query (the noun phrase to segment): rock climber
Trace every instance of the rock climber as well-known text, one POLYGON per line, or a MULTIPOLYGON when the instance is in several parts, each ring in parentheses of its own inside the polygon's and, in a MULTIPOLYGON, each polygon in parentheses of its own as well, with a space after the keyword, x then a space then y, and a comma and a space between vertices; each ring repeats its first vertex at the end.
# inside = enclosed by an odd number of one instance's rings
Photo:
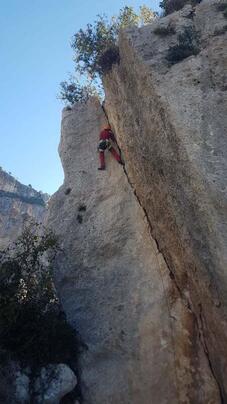
POLYGON ((106 149, 108 149, 116 160, 117 160, 119 164, 123 165, 123 163, 121 157, 113 147, 111 143, 111 141, 112 141, 116 143, 116 140, 114 135, 109 125, 106 125, 102 131, 100 132, 98 148, 99 153, 100 165, 99 170, 105 170, 105 156, 104 154, 106 149))

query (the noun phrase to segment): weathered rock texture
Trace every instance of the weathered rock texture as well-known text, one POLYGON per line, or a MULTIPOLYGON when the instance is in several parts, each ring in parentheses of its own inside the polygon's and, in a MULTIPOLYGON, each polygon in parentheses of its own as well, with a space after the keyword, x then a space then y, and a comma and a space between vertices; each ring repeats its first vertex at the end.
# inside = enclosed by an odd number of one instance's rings
POLYGON ((47 195, 41 193, 34 190, 32 187, 23 185, 10 175, 1 169, 0 172, 0 248, 5 248, 9 243, 17 238, 23 229, 24 225, 32 219, 38 222, 43 222, 46 211, 46 205, 47 195))
MULTIPOLYGON (((105 79, 106 99, 105 107, 111 124, 115 131, 126 162, 126 170, 135 191, 148 217, 152 234, 156 240, 183 301, 192 313, 193 319, 191 323, 193 332, 189 331, 188 338, 193 346, 195 329, 200 335, 213 377, 217 382, 222 402, 227 402, 227 380, 225 376, 227 368, 227 209, 226 201, 227 187, 226 175, 227 169, 227 134, 227 20, 214 1, 203 1, 194 9, 188 6, 181 11, 140 29, 131 29, 121 34, 120 41, 120 65, 114 67, 105 79), (199 37, 201 50, 198 55, 189 57, 171 66, 167 64, 166 57, 169 47, 176 44, 178 34, 187 26, 196 31, 199 37), (161 36, 154 33, 158 25, 166 27, 170 24, 176 29, 176 34, 161 36)), ((200 402, 199 398, 189 402, 200 402)), ((177 342, 182 342, 182 334, 177 342)), ((217 402, 204 399, 204 402, 217 402)), ((177 316, 177 322, 182 320, 177 316)))
POLYGON ((52 364, 41 368, 35 376, 31 374, 30 368, 22 369, 18 366, 18 369, 13 369, 14 377, 11 386, 11 390, 13 390, 13 398, 9 397, 9 392, 4 402, 8 404, 26 404, 30 403, 37 404, 59 404, 64 396, 73 390, 77 383, 77 379, 73 371, 65 364, 58 363, 60 364, 52 364))
POLYGON ((76 105, 70 110, 63 110, 61 143, 59 150, 65 174, 64 184, 50 200, 48 223, 59 235, 64 252, 64 256, 59 256, 56 268, 56 283, 63 306, 69 320, 79 332, 84 348, 79 358, 80 381, 84 402, 88 404, 120 404, 209 403, 221 403, 218 385, 213 375, 205 349, 201 327, 188 304, 183 298, 163 257, 151 235, 151 229, 145 213, 131 187, 123 168, 107 155, 107 170, 103 172, 97 171, 98 161, 96 146, 99 132, 105 118, 102 108, 94 98, 85 105, 76 105))

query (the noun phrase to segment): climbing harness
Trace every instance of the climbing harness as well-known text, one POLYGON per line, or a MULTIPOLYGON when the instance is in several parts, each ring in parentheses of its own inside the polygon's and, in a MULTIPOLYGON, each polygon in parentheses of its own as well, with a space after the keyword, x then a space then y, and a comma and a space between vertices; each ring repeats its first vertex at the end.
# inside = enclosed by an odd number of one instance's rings
POLYGON ((109 150, 111 147, 111 142, 107 139, 103 140, 100 140, 98 146, 98 151, 103 152, 108 148, 109 150))

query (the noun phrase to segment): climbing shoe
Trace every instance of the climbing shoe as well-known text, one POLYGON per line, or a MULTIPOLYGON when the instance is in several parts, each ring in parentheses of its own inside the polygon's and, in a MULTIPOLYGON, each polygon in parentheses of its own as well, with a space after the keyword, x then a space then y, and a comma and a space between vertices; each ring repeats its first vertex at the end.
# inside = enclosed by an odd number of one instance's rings
POLYGON ((105 167, 99 167, 98 170, 105 170, 105 167))

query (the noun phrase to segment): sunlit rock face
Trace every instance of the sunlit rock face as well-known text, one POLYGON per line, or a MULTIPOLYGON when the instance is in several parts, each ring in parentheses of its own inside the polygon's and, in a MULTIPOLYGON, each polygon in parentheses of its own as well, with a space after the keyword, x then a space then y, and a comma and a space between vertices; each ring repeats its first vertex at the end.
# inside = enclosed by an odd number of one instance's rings
POLYGON ((82 351, 79 356, 79 382, 85 404, 114 404, 211 403, 219 403, 220 395, 205 352, 200 331, 193 313, 182 296, 159 248, 151 234, 152 230, 148 219, 135 194, 124 170, 107 152, 107 171, 98 171, 97 141, 100 129, 107 120, 98 101, 93 99, 86 104, 77 104, 70 110, 63 110, 61 139, 59 150, 65 174, 64 183, 50 200, 47 224, 59 235, 63 252, 58 257, 55 269, 55 279, 58 292, 69 321, 77 330, 82 342, 82 351))
POLYGON ((5 248, 8 244, 16 239, 21 233, 25 225, 29 223, 32 220, 39 223, 43 222, 46 212, 46 201, 48 196, 36 191, 30 186, 23 185, 12 176, 1 169, 0 172, 0 248, 5 248))
MULTIPOLYGON (((183 300, 192 313, 194 326, 187 336, 193 341, 194 328, 198 330, 213 376, 214 383, 218 386, 221 402, 227 402, 227 385, 225 376, 227 367, 227 185, 226 177, 227 161, 227 21, 219 2, 211 1, 203 1, 193 9, 190 5, 181 10, 140 29, 130 29, 121 33, 120 42, 120 62, 104 79, 106 96, 105 107, 110 122, 115 132, 126 163, 126 170, 137 195, 148 216, 153 236, 157 242, 183 300), (185 28, 189 28, 197 35, 199 52, 170 65, 167 60, 169 49, 177 44, 179 34, 185 32, 185 28), (171 30, 164 35, 160 33, 160 27, 171 30)), ((199 399, 194 398, 191 402, 197 403, 199 399)), ((177 368, 181 368, 181 363, 177 361, 177 368)))

